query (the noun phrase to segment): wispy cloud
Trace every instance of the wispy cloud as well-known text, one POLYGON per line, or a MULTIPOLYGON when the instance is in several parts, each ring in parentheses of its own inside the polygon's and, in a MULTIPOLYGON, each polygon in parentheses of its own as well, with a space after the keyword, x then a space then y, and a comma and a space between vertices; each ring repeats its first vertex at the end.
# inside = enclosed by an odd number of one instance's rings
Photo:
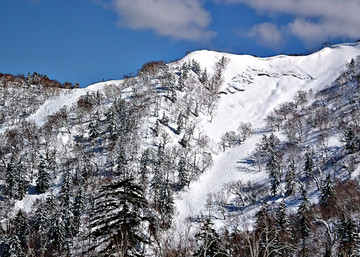
POLYGON ((119 26, 139 30, 151 30, 160 35, 167 36, 176 40, 207 41, 216 34, 208 29, 208 27, 211 22, 211 14, 204 9, 199 0, 113 0, 109 0, 105 1, 101 0, 95 0, 99 2, 105 7, 115 12, 119 16, 118 24, 119 26))
POLYGON ((360 1, 354 0, 214 0, 219 2, 247 4, 258 11, 267 14, 289 14, 294 16, 294 19, 286 25, 287 29, 282 31, 282 33, 289 33, 299 38, 309 44, 312 44, 322 42, 336 38, 341 38, 346 40, 351 39, 358 39, 360 36, 360 15, 360 1))
POLYGON ((283 45, 282 34, 280 29, 275 25, 271 23, 264 23, 262 24, 254 25, 250 30, 248 34, 248 36, 254 38, 257 42, 259 45, 263 45, 277 50, 283 45))

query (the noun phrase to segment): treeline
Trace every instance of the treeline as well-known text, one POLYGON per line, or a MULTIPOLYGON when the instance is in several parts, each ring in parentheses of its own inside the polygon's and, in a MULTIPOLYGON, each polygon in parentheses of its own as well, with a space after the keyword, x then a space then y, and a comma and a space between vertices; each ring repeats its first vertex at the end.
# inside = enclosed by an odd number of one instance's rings
POLYGON ((21 86, 40 85, 44 87, 61 88, 68 89, 79 88, 79 83, 72 84, 72 83, 67 81, 63 83, 61 83, 56 80, 48 78, 47 76, 36 72, 35 72, 31 74, 29 72, 26 77, 23 75, 18 75, 6 74, 0 73, 0 86, 1 86, 5 87, 9 85, 16 86, 21 86))

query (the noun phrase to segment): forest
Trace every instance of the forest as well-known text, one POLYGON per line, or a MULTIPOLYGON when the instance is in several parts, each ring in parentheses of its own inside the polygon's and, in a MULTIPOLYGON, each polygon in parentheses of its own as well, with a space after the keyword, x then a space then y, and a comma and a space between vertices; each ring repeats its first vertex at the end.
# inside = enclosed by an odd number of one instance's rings
POLYGON ((316 92, 312 90, 299 90, 295 96, 274 109, 267 115, 265 128, 258 130, 247 122, 239 122, 238 127, 231 128, 217 141, 204 133, 200 124, 205 119, 212 122, 222 95, 228 94, 224 89, 224 72, 231 59, 222 56, 215 64, 213 71, 209 72, 194 59, 177 66, 158 61, 144 64, 135 77, 127 77, 117 85, 109 83, 100 88, 85 89, 67 82, 63 84, 36 73, 26 76, 0 75, 0 256, 159 256, 163 257, 188 256, 210 257, 263 256, 360 256, 360 188, 358 180, 354 175, 360 161, 360 57, 355 57, 349 62, 335 81, 316 92), (175 199, 212 167, 218 154, 240 146, 255 136, 259 136, 255 151, 249 153, 249 162, 254 172, 265 171, 268 177, 264 180, 245 183, 240 179, 226 184, 222 190, 206 196, 206 212, 190 218, 181 231, 175 226, 176 214, 175 199), (52 112, 41 109, 46 103, 79 94, 75 102, 52 112), (332 143, 335 137, 342 145, 335 147, 332 143), (32 119, 40 116, 45 119, 32 119))

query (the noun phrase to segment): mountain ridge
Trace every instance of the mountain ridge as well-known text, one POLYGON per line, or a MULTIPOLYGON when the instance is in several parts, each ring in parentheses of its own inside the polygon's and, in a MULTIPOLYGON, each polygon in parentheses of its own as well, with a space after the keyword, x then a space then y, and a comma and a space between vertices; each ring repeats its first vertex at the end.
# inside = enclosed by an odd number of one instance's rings
MULTIPOLYGON (((49 237, 51 255, 90 253, 95 255, 106 249, 111 250, 112 241, 102 241, 118 234, 116 227, 99 234, 100 245, 96 240, 83 241, 79 235, 92 237, 102 222, 104 200, 100 196, 122 197, 121 186, 134 187, 142 209, 138 214, 151 216, 140 216, 138 229, 151 241, 159 240, 143 227, 156 225, 158 236, 164 240, 167 233, 178 233, 171 246, 182 240, 193 240, 199 224, 210 218, 220 232, 223 227, 234 233, 235 225, 243 225, 250 229, 256 226, 256 214, 262 208, 261 202, 270 204, 275 211, 283 200, 291 214, 297 211, 301 188, 306 188, 312 205, 317 206, 327 175, 332 175, 335 181, 357 181, 360 144, 357 138, 359 127, 356 121, 359 114, 357 109, 360 66, 360 44, 342 44, 306 56, 278 56, 267 58, 228 54, 203 50, 192 53, 174 63, 153 62, 143 66, 137 77, 97 83, 82 89, 47 89, 41 85, 25 84, 18 88, 14 85, 1 83, 0 113, 2 118, 0 133, 1 172, 0 181, 2 199, 0 203, 5 211, 0 212, 2 224, 12 221, 18 211, 23 210, 30 220, 37 218, 36 213, 51 200, 57 207, 48 216, 69 229, 65 237, 74 239, 74 245, 70 247, 69 242, 63 242, 68 252, 51 240, 54 227, 50 225, 45 234, 49 237), (77 198, 80 191, 85 194, 84 208, 79 214, 77 198), (294 193, 287 195, 291 169, 293 173, 294 193), (304 172, 304 156, 314 164, 304 172), (77 230, 69 225, 66 221, 77 222, 77 230), (48 173, 46 178, 41 178, 45 168, 48 173), (290 162, 297 165, 290 169, 290 162), (46 180, 39 185, 40 178, 46 180), (89 221, 93 215, 97 220, 89 221), (238 223, 237 218, 246 224, 238 223)), ((14 233, 3 226, 1 246, 4 253, 11 246, 14 233)), ((152 245, 140 240, 144 252, 151 256, 162 249, 161 242, 152 245)), ((336 223, 336 216, 326 218, 317 213, 319 219, 336 223)), ((120 209, 112 209, 115 214, 120 209)), ((351 215, 357 217, 355 210, 351 215)), ((35 232, 40 228, 32 227, 35 232)))

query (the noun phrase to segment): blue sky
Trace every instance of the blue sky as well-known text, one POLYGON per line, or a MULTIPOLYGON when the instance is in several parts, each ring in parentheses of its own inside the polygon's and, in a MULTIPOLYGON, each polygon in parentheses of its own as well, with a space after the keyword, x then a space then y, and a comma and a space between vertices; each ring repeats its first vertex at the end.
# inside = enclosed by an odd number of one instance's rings
POLYGON ((185 56, 186 52, 202 49, 207 49, 240 54, 249 54, 261 56, 268 56, 284 53, 304 53, 320 48, 323 42, 340 43, 360 39, 360 2, 353 0, 0 0, 0 48, 2 52, 0 59, 0 73, 25 74, 36 71, 63 82, 79 82, 82 87, 104 79, 119 79, 132 72, 136 73, 143 63, 154 60, 171 61, 185 56))

